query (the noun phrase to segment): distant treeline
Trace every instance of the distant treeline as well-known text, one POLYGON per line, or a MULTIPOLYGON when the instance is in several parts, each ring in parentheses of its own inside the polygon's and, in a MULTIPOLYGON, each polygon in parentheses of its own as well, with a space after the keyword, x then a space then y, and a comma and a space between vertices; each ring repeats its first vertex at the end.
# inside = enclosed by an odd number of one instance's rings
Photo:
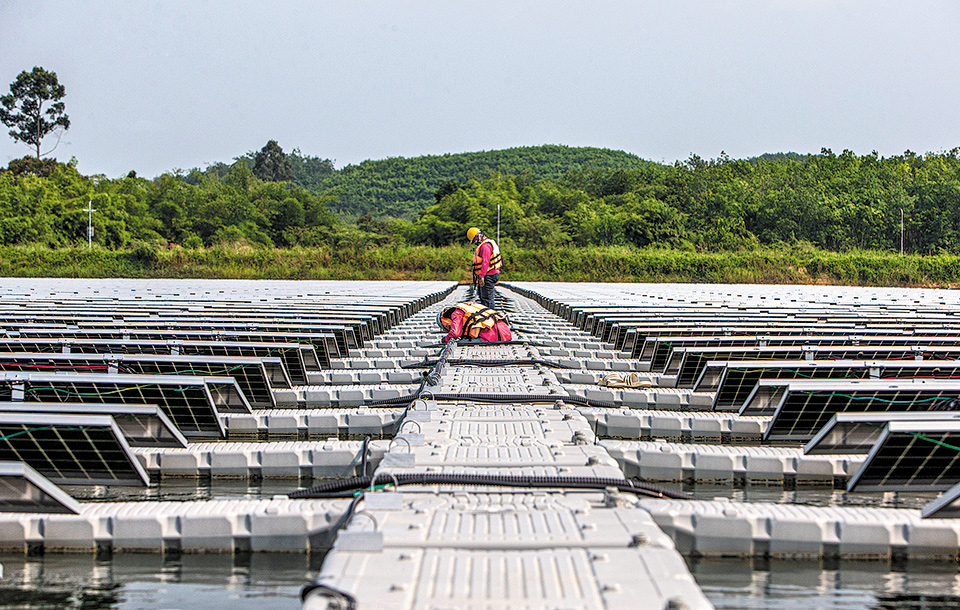
POLYGON ((878 250, 897 252, 901 243, 908 254, 960 253, 960 150, 889 157, 823 150, 819 155, 776 154, 741 161, 722 155, 713 161, 695 157, 673 164, 653 163, 619 151, 551 146, 367 162, 337 170, 329 160, 284 153, 273 142, 259 152, 246 154, 231 164, 215 164, 203 170, 169 173, 148 181, 132 174, 120 179, 79 175, 74 165, 25 159, 14 162, 0 175, 0 243, 58 245, 86 242, 87 202, 93 203, 94 242, 108 248, 176 244, 190 248, 243 241, 253 246, 358 248, 384 246, 463 244, 466 227, 477 225, 495 235, 499 203, 501 241, 505 247, 533 249, 572 246, 660 247, 703 252, 732 252, 787 245, 835 251, 878 250))
MULTIPOLYGON (((594 148, 577 148, 554 145, 512 148, 503 150, 365 161, 336 171, 332 160, 303 156, 298 149, 284 156, 288 167, 278 172, 274 169, 285 161, 270 161, 271 156, 283 151, 272 141, 259 152, 250 152, 234 160, 244 162, 258 176, 267 179, 286 179, 314 192, 330 195, 330 208, 343 218, 353 220, 367 214, 412 220, 425 208, 436 203, 436 194, 444 185, 465 183, 495 174, 518 177, 528 183, 549 179, 560 179, 572 170, 584 168, 607 169, 639 169, 651 163, 623 151, 594 148)), ((225 176, 232 166, 224 163, 217 163, 191 173, 225 176)))
POLYGON ((817 155, 737 160, 724 157, 708 161, 695 156, 684 162, 671 165, 648 164, 638 169, 586 169, 570 172, 560 180, 546 180, 531 184, 504 175, 468 182, 425 211, 404 233, 410 242, 443 244, 457 239, 460 228, 474 224, 489 228, 495 225, 497 201, 501 204, 501 233, 523 246, 550 246, 563 244, 659 246, 704 251, 738 251, 764 245, 806 243, 825 250, 898 250, 903 217, 903 249, 916 253, 960 252, 960 158, 956 149, 947 153, 880 158, 877 154, 858 156, 848 151, 838 155, 826 149, 817 155))

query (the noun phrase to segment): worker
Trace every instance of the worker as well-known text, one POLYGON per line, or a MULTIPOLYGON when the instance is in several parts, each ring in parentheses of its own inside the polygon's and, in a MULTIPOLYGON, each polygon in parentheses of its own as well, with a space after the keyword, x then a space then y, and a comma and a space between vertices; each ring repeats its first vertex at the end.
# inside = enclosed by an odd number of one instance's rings
POLYGON ((499 282, 502 265, 502 260, 498 244, 493 240, 485 236, 481 230, 475 227, 470 227, 467 232, 467 237, 476 247, 473 258, 473 281, 478 290, 478 299, 482 304, 491 309, 496 309, 496 295, 495 286, 499 282))
POLYGON ((476 302, 466 301, 453 306, 442 309, 437 315, 437 321, 441 329, 448 331, 447 335, 441 340, 445 343, 452 339, 467 338, 485 341, 512 341, 512 335, 506 319, 501 313, 476 302))

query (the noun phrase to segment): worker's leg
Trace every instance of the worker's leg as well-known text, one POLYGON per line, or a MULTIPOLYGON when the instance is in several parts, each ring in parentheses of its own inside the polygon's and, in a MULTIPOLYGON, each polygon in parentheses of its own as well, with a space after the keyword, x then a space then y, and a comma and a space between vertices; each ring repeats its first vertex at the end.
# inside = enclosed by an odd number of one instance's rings
POLYGON ((491 275, 487 275, 484 279, 484 285, 479 287, 479 296, 481 304, 492 309, 496 309, 496 296, 495 286, 499 279, 499 274, 493 274, 491 275))

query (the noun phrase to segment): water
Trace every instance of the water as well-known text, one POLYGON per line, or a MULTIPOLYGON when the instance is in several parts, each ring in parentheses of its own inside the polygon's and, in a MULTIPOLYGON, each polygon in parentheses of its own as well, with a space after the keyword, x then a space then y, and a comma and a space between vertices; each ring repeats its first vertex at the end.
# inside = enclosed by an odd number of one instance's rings
POLYGON ((731 485, 709 485, 700 484, 693 486, 672 485, 668 487, 689 493, 699 500, 729 499, 734 502, 757 502, 822 507, 898 508, 920 509, 940 496, 937 492, 912 493, 896 492, 849 492, 824 486, 803 486, 790 490, 775 486, 753 485, 738 487, 731 485))
MULTIPOLYGON (((0 584, 0 608, 119 608, 165 609, 202 607, 211 610, 223 608, 299 608, 299 590, 317 574, 323 558, 300 555, 256 554, 237 557, 213 555, 164 558, 158 555, 115 555, 111 561, 99 561, 90 556, 48 554, 44 557, 0 556, 6 572, 0 584)), ((828 608, 900 609, 960 607, 960 570, 955 562, 911 562, 894 566, 881 562, 687 558, 689 568, 711 602, 718 608, 797 610, 828 608)), ((823 506, 853 506, 895 508, 920 508, 938 494, 850 493, 825 487, 803 486, 794 491, 775 486, 699 485, 684 488, 699 499, 727 498, 736 502, 765 502, 823 506)), ((219 480, 203 483, 194 479, 165 479, 153 488, 103 487, 70 487, 70 493, 83 501, 119 501, 152 499, 172 501, 205 500, 221 498, 269 498, 298 488, 298 481, 268 480, 252 484, 244 480, 219 480)))
MULTIPOLYGON (((32 559, 20 554, 0 556, 5 571, 0 582, 0 608, 40 610, 83 609, 161 609, 188 608, 253 610, 299 608, 299 590, 315 576, 323 557, 310 558, 304 555, 256 554, 235 557, 216 555, 185 555, 175 558, 144 554, 123 554, 103 562, 90 555, 50 554, 32 559)), ((921 608, 932 609, 960 607, 960 571, 954 562, 913 562, 892 568, 885 562, 713 559, 687 559, 688 567, 710 601, 719 609, 759 609, 790 610, 858 608, 900 610, 921 608)))
POLYGON ((252 554, 244 556, 200 555, 183 555, 176 559, 152 554, 123 554, 106 561, 98 560, 91 555, 49 554, 42 557, 31 558, 19 555, 0 555, 4 575, 0 582, 0 608, 40 610, 87 609, 181 609, 202 608, 206 610, 235 609, 241 610, 300 609, 299 594, 301 587, 312 581, 322 559, 290 554, 252 554))
POLYGON ((893 568, 885 562, 770 560, 710 559, 687 559, 688 566, 707 597, 719 609, 764 609, 787 610, 868 608, 893 610, 955 608, 960 607, 960 570, 955 562, 914 562, 893 568))
POLYGON ((164 478, 157 484, 150 487, 102 486, 61 486, 64 490, 80 502, 170 501, 202 501, 218 499, 269 499, 279 495, 285 495, 298 489, 322 482, 328 479, 314 479, 308 483, 302 483, 294 479, 266 479, 256 482, 250 482, 246 479, 215 479, 204 482, 193 478, 164 478))

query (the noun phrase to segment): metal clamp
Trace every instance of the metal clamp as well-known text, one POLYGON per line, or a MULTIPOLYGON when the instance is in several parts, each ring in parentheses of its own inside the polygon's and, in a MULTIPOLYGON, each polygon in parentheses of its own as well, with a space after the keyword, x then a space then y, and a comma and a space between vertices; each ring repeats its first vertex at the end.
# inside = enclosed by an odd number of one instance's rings
POLYGON ((383 534, 379 529, 379 524, 377 520, 373 515, 366 511, 357 511, 351 519, 351 524, 356 517, 363 515, 367 517, 373 522, 374 527, 373 531, 353 529, 346 529, 340 530, 334 543, 334 548, 344 551, 373 552, 382 552, 383 548, 383 534))
POLYGON ((373 522, 374 528, 373 532, 379 532, 379 524, 376 518, 371 514, 365 510, 361 510, 354 513, 351 523, 358 517, 363 516, 367 517, 373 522))
POLYGON ((385 475, 391 477, 393 480, 395 488, 399 488, 399 483, 397 477, 393 473, 387 472, 377 473, 372 477, 370 486, 367 491, 373 494, 375 485, 377 480, 381 475, 385 475))
POLYGON ((376 480, 380 474, 384 474, 392 478, 394 482, 395 489, 399 489, 399 483, 395 475, 389 472, 379 473, 372 478, 370 487, 366 491, 363 496, 366 508, 371 510, 394 511, 402 510, 403 506, 402 494, 398 491, 388 493, 384 492, 379 493, 375 493, 374 490, 376 480))
MULTIPOLYGON (((403 441, 406 445, 408 450, 407 453, 412 453, 412 445, 408 439, 401 437, 395 437, 389 444, 387 449, 387 453, 389 453, 394 444, 398 441, 403 441)), ((416 423, 415 421, 411 423, 416 423)))
POLYGON ((398 434, 404 432, 404 427, 408 424, 412 424, 416 425, 417 429, 416 433, 421 433, 422 429, 419 422, 411 420, 407 420, 402 423, 399 429, 398 434))

